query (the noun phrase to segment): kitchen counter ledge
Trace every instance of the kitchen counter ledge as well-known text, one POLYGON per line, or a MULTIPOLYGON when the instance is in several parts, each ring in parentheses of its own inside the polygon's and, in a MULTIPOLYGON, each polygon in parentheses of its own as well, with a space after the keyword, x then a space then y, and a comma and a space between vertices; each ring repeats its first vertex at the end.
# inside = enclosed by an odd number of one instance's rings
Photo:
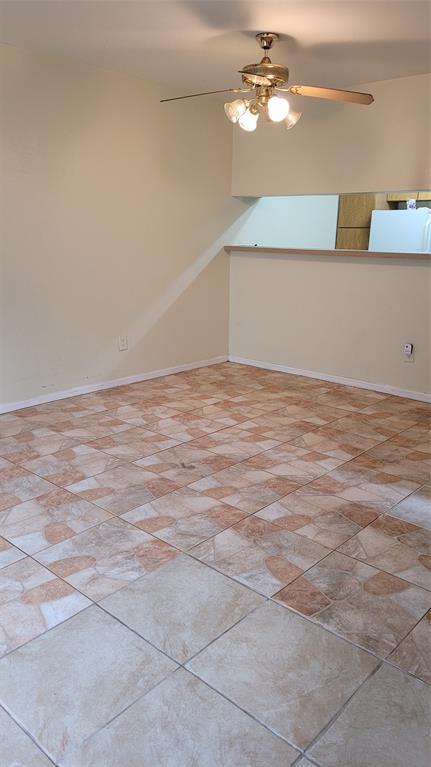
POLYGON ((400 259, 410 261, 431 261, 431 253, 427 252, 382 252, 363 250, 349 250, 335 249, 329 250, 311 249, 291 248, 254 246, 226 245, 223 247, 228 254, 243 253, 253 253, 296 256, 321 256, 334 258, 363 258, 368 259, 372 258, 381 259, 400 259))

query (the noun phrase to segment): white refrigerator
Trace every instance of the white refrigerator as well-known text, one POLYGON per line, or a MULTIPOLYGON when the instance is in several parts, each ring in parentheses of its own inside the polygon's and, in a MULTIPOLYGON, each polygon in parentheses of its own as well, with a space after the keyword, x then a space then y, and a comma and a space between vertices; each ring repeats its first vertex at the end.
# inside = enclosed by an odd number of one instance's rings
POLYGON ((422 207, 417 209, 405 210, 376 210, 372 211, 369 245, 369 251, 406 252, 431 252, 431 208, 422 207))

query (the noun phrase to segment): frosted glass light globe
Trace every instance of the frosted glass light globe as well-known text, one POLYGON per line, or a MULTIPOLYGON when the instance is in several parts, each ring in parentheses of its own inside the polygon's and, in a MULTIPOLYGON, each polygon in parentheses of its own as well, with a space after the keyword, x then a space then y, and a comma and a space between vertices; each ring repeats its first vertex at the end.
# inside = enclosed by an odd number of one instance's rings
POLYGON ((245 99, 236 99, 235 101, 224 103, 224 109, 225 113, 229 120, 233 123, 237 123, 240 117, 245 113, 247 109, 248 103, 245 99))
POLYGON ((288 114, 284 121, 285 126, 287 130, 288 130, 295 126, 301 117, 302 116, 302 112, 298 112, 294 110, 289 110, 288 114))
POLYGON ((267 107, 268 115, 271 121, 276 122, 280 122, 286 118, 289 112, 289 103, 286 99, 275 96, 272 96, 268 101, 267 107))
POLYGON ((259 117, 258 113, 254 113, 247 109, 243 115, 239 118, 238 123, 241 128, 246 131, 251 132, 256 130, 258 117, 259 117))

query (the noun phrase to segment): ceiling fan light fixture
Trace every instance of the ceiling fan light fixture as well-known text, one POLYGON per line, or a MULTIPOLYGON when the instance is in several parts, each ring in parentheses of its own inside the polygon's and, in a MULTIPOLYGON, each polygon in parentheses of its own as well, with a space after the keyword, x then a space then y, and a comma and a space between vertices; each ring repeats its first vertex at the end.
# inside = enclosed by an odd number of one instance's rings
POLYGON ((224 110, 229 121, 240 126, 244 130, 250 132, 256 130, 259 110, 266 120, 283 125, 288 130, 295 126, 303 114, 290 109, 289 101, 273 94, 275 90, 290 94, 355 104, 370 105, 374 101, 373 94, 320 86, 299 84, 289 85, 289 70, 286 66, 273 63, 267 54, 279 37, 277 33, 263 32, 256 35, 256 39, 264 54, 260 62, 243 66, 239 71, 242 81, 242 86, 202 92, 162 99, 161 102, 167 102, 222 93, 252 93, 250 100, 239 98, 224 104, 224 110))
POLYGON ((258 111, 253 109, 247 108, 243 115, 239 118, 238 123, 240 127, 244 130, 248 132, 252 132, 256 130, 259 115, 258 111))
POLYGON ((281 122, 286 119, 289 113, 290 107, 289 103, 286 99, 276 96, 272 96, 268 101, 267 106, 267 110, 269 118, 272 122, 281 122))
POLYGON ((234 101, 225 103, 224 106, 224 110, 227 117, 232 123, 237 123, 238 121, 246 111, 248 107, 248 101, 244 99, 240 98, 241 99, 235 99, 234 101))
POLYGON ((287 130, 289 130, 294 127, 302 116, 302 112, 300 112, 290 109, 286 117, 283 122, 287 130))

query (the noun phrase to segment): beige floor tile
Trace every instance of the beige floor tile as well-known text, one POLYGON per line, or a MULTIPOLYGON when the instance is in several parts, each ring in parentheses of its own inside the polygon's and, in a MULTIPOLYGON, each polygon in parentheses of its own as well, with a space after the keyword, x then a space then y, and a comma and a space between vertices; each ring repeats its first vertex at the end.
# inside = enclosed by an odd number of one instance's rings
POLYGON ((184 444, 138 461, 136 465, 167 479, 180 485, 187 485, 231 465, 233 461, 229 458, 218 456, 208 450, 199 448, 194 445, 184 444))
POLYGON ((245 512, 221 502, 204 493, 200 493, 188 487, 185 487, 124 514, 123 518, 145 531, 179 548, 186 550, 211 537, 238 522, 246 516, 245 512))
POLYGON ((81 397, 70 398, 58 400, 29 407, 17 411, 17 416, 30 422, 34 420, 40 423, 52 421, 70 417, 71 418, 89 416, 93 413, 87 408, 85 403, 81 397))
POLYGON ((299 485, 292 480, 282 477, 276 477, 269 473, 241 464, 206 477, 192 484, 192 489, 210 495, 214 498, 236 507, 248 514, 252 513, 275 501, 296 489, 299 485))
MULTIPOLYGON (((57 405, 65 404, 70 411, 75 413, 77 409, 83 409, 88 410, 89 414, 101 412, 111 409, 112 403, 117 401, 119 389, 117 387, 112 389, 80 395, 62 401, 57 405)), ((122 387, 123 393, 126 387, 122 387)), ((56 403, 49 403, 53 405, 56 403)), ((122 399, 125 395, 124 393, 122 399)), ((58 409, 63 410, 63 408, 58 409)))
POLYGON ((109 417, 109 414, 100 413, 94 413, 90 415, 78 418, 67 418, 55 422, 55 429, 66 436, 77 439, 82 443, 111 434, 122 432, 130 428, 131 425, 119 419, 109 417))
POLYGON ((0 708, 0 764, 4 767, 52 767, 53 763, 46 757, 32 741, 8 715, 8 714, 0 708))
POLYGON ((374 657, 338 638, 278 605, 267 603, 251 614, 190 661, 188 667, 202 679, 271 729, 300 748, 304 748, 315 738, 375 667, 378 662, 374 657))
POLYGON ((288 416, 297 421, 305 421, 310 423, 316 427, 337 421, 345 415, 339 409, 315 404, 306 399, 303 400, 299 399, 297 403, 288 404, 276 413, 277 416, 288 416))
POLYGON ((413 767, 429 767, 430 757, 429 725, 428 718, 431 707, 431 687, 385 664, 363 686, 352 698, 342 713, 310 750, 310 755, 322 767, 413 767))
POLYGON ((28 554, 33 553, 67 539, 85 530, 110 518, 109 514, 96 506, 62 489, 58 488, 51 492, 29 501, 17 505, 0 513, 0 534, 28 554))
POLYGON ((354 643, 383 657, 389 654, 415 625, 431 606, 431 594, 403 580, 339 553, 335 551, 274 596, 276 600, 304 615, 312 618, 319 624, 354 643))
POLYGON ((356 558, 415 584, 431 590, 431 532, 390 516, 386 515, 379 518, 340 547, 341 552, 356 558))
POLYGON ((431 483, 428 483, 407 497, 396 506, 391 509, 390 515, 427 529, 431 531, 431 483))
POLYGON ((416 423, 423 423, 425 419, 429 421, 431 414, 431 409, 430 404, 420 402, 410 399, 394 396, 392 396, 369 405, 362 411, 366 414, 371 414, 375 416, 385 418, 388 414, 400 417, 407 418, 416 423))
POLYGON ((180 413, 177 417, 159 420, 153 427, 155 431, 181 441, 190 441, 199 438, 223 428, 221 423, 199 416, 194 412, 180 413))
MULTIPOLYGON (((242 408, 238 406, 235 408, 231 407, 227 408, 225 403, 218 403, 215 405, 203 406, 193 411, 193 414, 199 417, 208 419, 220 425, 221 423, 221 428, 239 425, 251 418, 254 412, 253 409, 247 408, 242 408)), ((226 400, 226 404, 232 405, 231 404, 230 400, 226 400)))
POLYGON ((400 644, 396 650, 389 656, 389 660, 402 669, 420 678, 431 685, 431 609, 400 644))
POLYGON ((109 470, 121 465, 121 461, 114 457, 86 445, 81 444, 74 447, 65 449, 53 454, 43 456, 33 460, 24 462, 23 467, 30 471, 57 485, 64 487, 109 470))
POLYGON ((297 419, 277 411, 260 415, 240 424, 240 428, 247 431, 251 434, 264 438, 275 440, 280 443, 295 439, 315 429, 315 425, 306 420, 297 419))
POLYGON ((143 402, 132 404, 124 404, 120 405, 110 412, 113 418, 117 418, 131 426, 153 428, 151 427, 161 419, 174 417, 180 413, 179 410, 163 405, 153 405, 143 402))
POLYGON ((162 541, 160 541, 120 519, 111 519, 68 540, 35 554, 35 558, 56 574, 94 600, 99 600, 116 591, 146 573, 156 568, 178 554, 177 550, 162 541))
POLYGON ((100 438, 89 443, 91 447, 95 448, 124 461, 134 461, 180 444, 180 441, 165 436, 144 428, 137 427, 131 428, 126 431, 100 438))
POLYGON ((336 391, 325 393, 317 397, 317 403, 329 406, 338 407, 341 409, 353 412, 359 411, 371 406, 378 407, 388 398, 384 395, 380 394, 376 392, 352 387, 340 386, 336 391))
MULTIPOLYGON (((227 417, 232 416, 232 417, 239 416, 241 421, 246 421, 262 414, 260 403, 254 400, 250 405, 248 402, 237 402, 235 398, 221 400, 215 406, 205 406, 203 413, 204 416, 216 421, 218 417, 222 418, 223 414, 227 417)), ((198 408, 195 412, 197 413, 202 410, 198 408)), ((242 399, 248 400, 244 396, 242 399)), ((228 424, 232 426, 236 424, 228 424)))
POLYGON ((384 472, 404 480, 408 480, 422 484, 431 479, 431 454, 428 452, 423 452, 414 448, 403 448, 396 444, 392 444, 392 439, 375 447, 359 457, 355 460, 354 465, 362 469, 370 469, 374 471, 384 472))
POLYGON ((420 484, 408 480, 404 480, 386 473, 363 469, 353 466, 353 462, 348 463, 318 479, 310 486, 318 491, 336 495, 350 501, 356 502, 375 509, 379 513, 385 513, 418 488, 420 484))
POLYGON ((56 489, 53 484, 27 471, 23 468, 7 462, 8 466, 0 467, 0 511, 20 503, 20 502, 32 499, 56 489))
POLYGON ((306 485, 260 511, 256 515, 286 530, 293 531, 330 548, 336 548, 350 538, 377 518, 377 512, 359 504, 331 495, 319 492, 306 485))
POLYGON ((329 472, 344 463, 345 459, 336 458, 317 451, 302 448, 286 443, 249 459, 244 465, 267 471, 275 475, 284 477, 300 484, 305 484, 329 472))
POLYGON ((96 606, 92 607, 0 661, 0 701, 55 762, 62 761, 69 750, 107 723, 175 669, 174 663, 96 606))
POLYGON ((154 645, 180 663, 186 661, 264 601, 260 596, 191 558, 182 554, 156 570, 102 601, 101 606, 154 645))
POLYGON ((189 393, 181 394, 176 393, 169 396, 167 402, 171 408, 184 413, 195 410, 197 408, 206 405, 216 404, 220 399, 216 396, 208 396, 210 397, 203 396, 202 398, 191 396, 189 393))
POLYGON ((0 439, 2 439, 15 436, 28 431, 39 428, 41 426, 35 420, 25 419, 18 414, 23 411, 16 411, 16 413, 12 413, 0 414, 0 439))
MULTIPOLYGON (((57 409, 51 411, 46 413, 36 413, 33 408, 27 408, 0 416, 0 439, 11 437, 19 437, 24 434, 27 435, 24 439, 28 439, 29 433, 41 430, 48 430, 57 431, 56 426, 59 421, 72 420, 74 415, 70 412, 61 412, 57 409)), ((82 411, 82 415, 88 416, 92 415, 90 411, 82 411)))
POLYGON ((163 476, 156 477, 154 473, 132 464, 124 464, 114 469, 99 474, 93 477, 68 485, 67 489, 72 492, 104 509, 112 514, 122 514, 177 489, 178 484, 163 476))
POLYGON ((14 463, 22 463, 42 456, 51 454, 69 448, 73 447, 78 444, 78 440, 67 437, 49 428, 43 427, 23 432, 15 436, 0 438, 0 456, 4 457, 14 463))
MULTIPOLYGON (((279 393, 272 393, 267 389, 263 390, 255 390, 232 397, 230 401, 233 408, 238 406, 243 407, 252 408, 255 415, 273 412, 282 408, 289 402, 289 397, 282 398, 279 393)), ((297 393, 293 398, 297 400, 297 393)))
POLYGON ((190 550, 192 555, 268 597, 275 593, 329 553, 329 549, 304 537, 283 530, 255 516, 251 516, 225 531, 190 550))
POLYGON ((256 767, 290 767, 299 754, 285 742, 270 732, 185 670, 180 669, 138 701, 105 728, 89 739, 66 760, 63 767, 118 767, 123 764, 129 767, 141 767, 148 765, 168 767, 256 767))
POLYGON ((6 654, 82 610, 90 604, 89 600, 51 572, 30 558, 24 558, 0 570, 0 655, 6 654))
POLYGON ((388 414, 384 417, 380 417, 369 414, 359 413, 354 413, 344 416, 331 425, 332 428, 345 434, 355 434, 376 440, 376 442, 383 442, 390 438, 393 438, 400 433, 412 426, 415 422, 411 419, 402 416, 388 414))
MULTIPOLYGON (((1 537, 0 538, 0 568, 4 567, 25 558, 25 553, 14 546, 7 540, 1 537)), ((1 519, 1 513, 0 516, 1 519)))
POLYGON ((417 450, 417 451, 430 454, 431 452, 431 422, 426 422, 424 423, 416 423, 414 427, 408 429, 399 434, 391 440, 392 444, 405 449, 417 450))
POLYGON ((292 444, 307 450, 326 454, 328 456, 339 459, 341 461, 348 461, 375 446, 382 439, 367 437, 348 430, 342 431, 330 425, 321 427, 290 441, 292 444))
POLYGON ((241 423, 239 426, 235 426, 223 429, 205 437, 196 440, 193 444, 201 448, 207 449, 218 455, 231 458, 233 462, 241 461, 278 445, 282 441, 267 438, 250 432, 241 428, 241 423))

